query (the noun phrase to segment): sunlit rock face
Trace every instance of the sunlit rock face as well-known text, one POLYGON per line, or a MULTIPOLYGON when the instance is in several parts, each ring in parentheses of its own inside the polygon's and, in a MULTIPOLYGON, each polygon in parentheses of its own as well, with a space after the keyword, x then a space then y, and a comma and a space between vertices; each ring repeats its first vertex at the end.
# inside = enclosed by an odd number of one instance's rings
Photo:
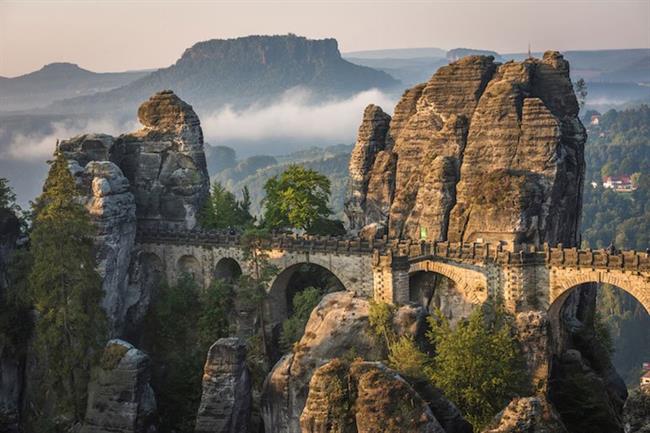
POLYGON ((423 398, 397 373, 378 362, 355 361, 349 365, 336 359, 316 369, 310 381, 308 398, 300 419, 301 433, 370 433, 384 431, 399 433, 446 433, 423 398))
POLYGON ((97 230, 95 239, 98 270, 102 278, 105 296, 103 302, 109 321, 109 334, 114 337, 132 336, 143 318, 150 300, 152 272, 145 257, 135 248, 136 229, 153 223, 162 223, 170 227, 191 228, 196 225, 196 217, 208 193, 209 181, 205 160, 203 136, 199 120, 192 108, 170 91, 162 91, 154 95, 140 107, 137 113, 143 129, 116 138, 105 134, 85 134, 60 142, 59 147, 68 160, 70 169, 80 187, 80 200, 86 207, 97 230))
POLYGON ((547 52, 542 59, 528 59, 522 62, 495 63, 491 56, 468 56, 439 69, 429 81, 406 91, 397 105, 391 120, 380 116, 380 108, 372 106, 366 110, 350 165, 351 176, 346 212, 353 230, 363 230, 363 225, 387 226, 388 236, 418 239, 461 241, 507 241, 511 243, 562 243, 572 246, 576 241, 581 203, 581 188, 584 175, 584 154, 585 130, 578 118, 578 107, 569 76, 569 65, 558 52, 547 52))
MULTIPOLYGON (((262 412, 266 433, 301 433, 300 418, 307 400, 311 379, 316 369, 334 358, 348 356, 358 356, 366 360, 381 360, 387 356, 371 330, 368 317, 370 304, 368 299, 355 296, 351 291, 331 293, 325 296, 311 314, 303 335, 293 351, 276 363, 266 380, 262 397, 262 412)), ((425 324, 425 308, 406 304, 394 313, 393 328, 398 335, 422 336, 425 324)))
POLYGON ((552 406, 543 396, 534 396, 536 397, 517 398, 511 401, 507 407, 500 413, 496 417, 492 425, 488 429, 483 431, 483 433, 569 433, 552 406))

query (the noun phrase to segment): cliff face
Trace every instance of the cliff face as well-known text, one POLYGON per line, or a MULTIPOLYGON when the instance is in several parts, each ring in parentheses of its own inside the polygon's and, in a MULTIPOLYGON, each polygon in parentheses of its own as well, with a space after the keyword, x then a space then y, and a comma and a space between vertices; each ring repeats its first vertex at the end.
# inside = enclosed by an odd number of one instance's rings
POLYGON ((60 142, 60 149, 69 161, 69 166, 83 193, 81 198, 89 212, 97 230, 96 240, 98 269, 103 279, 104 298, 103 305, 109 317, 111 337, 123 337, 137 328, 137 323, 143 318, 149 301, 152 279, 147 276, 153 272, 135 246, 136 227, 159 223, 182 228, 192 228, 196 223, 196 216, 209 192, 209 181, 203 147, 203 135, 198 117, 190 106, 181 100, 172 91, 161 91, 141 105, 137 113, 143 129, 116 137, 103 134, 85 134, 60 142))
POLYGON ((407 90, 395 108, 392 120, 374 105, 366 110, 350 165, 351 176, 346 210, 352 230, 361 230, 370 223, 392 237, 470 242, 508 240, 512 243, 562 243, 572 246, 576 241, 581 203, 581 189, 584 173, 584 153, 585 131, 578 118, 578 106, 569 77, 569 65, 558 52, 547 52, 542 59, 529 59, 522 62, 495 63, 492 57, 470 56, 439 69, 428 82, 407 90))

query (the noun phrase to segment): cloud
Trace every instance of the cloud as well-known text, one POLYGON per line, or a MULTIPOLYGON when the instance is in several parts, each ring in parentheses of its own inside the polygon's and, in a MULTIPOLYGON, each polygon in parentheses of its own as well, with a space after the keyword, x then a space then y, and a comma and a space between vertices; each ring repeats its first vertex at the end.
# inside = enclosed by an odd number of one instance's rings
POLYGON ((11 136, 8 144, 0 149, 0 159, 5 160, 32 161, 42 161, 52 156, 57 140, 62 140, 70 138, 80 134, 93 132, 117 135, 125 131, 134 129, 134 122, 127 124, 121 124, 113 120, 107 119, 88 119, 81 121, 77 121, 71 124, 68 122, 52 122, 49 124, 48 133, 39 132, 35 133, 14 132, 11 136))
POLYGON ((365 106, 371 103, 379 105, 386 111, 391 110, 394 105, 395 100, 379 90, 373 89, 356 94, 348 99, 330 101, 320 104, 314 104, 309 92, 299 90, 286 93, 279 102, 267 107, 252 107, 238 111, 228 107, 204 117, 201 122, 207 141, 214 145, 230 141, 245 141, 254 142, 283 139, 298 140, 328 141, 334 143, 349 143, 354 141, 365 106))

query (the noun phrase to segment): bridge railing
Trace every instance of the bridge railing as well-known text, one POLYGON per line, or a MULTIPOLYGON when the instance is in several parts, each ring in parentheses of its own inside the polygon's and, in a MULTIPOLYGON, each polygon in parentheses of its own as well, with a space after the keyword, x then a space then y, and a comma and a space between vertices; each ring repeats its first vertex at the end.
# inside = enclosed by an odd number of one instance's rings
POLYGON ((650 254, 647 252, 639 252, 632 250, 627 251, 600 249, 596 250, 571 248, 563 248, 561 245, 557 247, 548 249, 546 255, 546 261, 550 266, 573 267, 586 267, 606 269, 612 269, 636 271, 650 271, 650 254))
MULTIPOLYGON (((326 236, 300 236, 289 234, 275 234, 267 238, 263 238, 260 245, 263 248, 276 248, 291 251, 312 251, 358 253, 370 253, 377 249, 383 252, 388 244, 383 240, 369 240, 364 238, 354 237, 345 238, 326 236)), ((174 227, 149 225, 145 227, 138 227, 138 242, 145 243, 164 243, 219 247, 241 247, 245 241, 240 234, 225 231, 194 229, 190 230, 174 227)))
MULTIPOLYGON (((351 254, 366 254, 377 250, 381 255, 390 251, 395 255, 407 256, 414 260, 433 256, 456 261, 477 262, 490 262, 513 265, 545 262, 548 266, 581 267, 643 271, 650 271, 650 256, 649 252, 600 250, 565 248, 560 244, 556 248, 545 245, 541 248, 531 245, 517 245, 517 251, 506 251, 501 244, 485 243, 473 243, 387 239, 370 239, 355 237, 301 236, 283 233, 274 235, 262 241, 262 247, 304 252, 329 252, 351 254)), ((190 230, 158 224, 138 228, 138 242, 185 244, 204 246, 241 247, 243 243, 242 235, 226 231, 195 229, 190 230)))

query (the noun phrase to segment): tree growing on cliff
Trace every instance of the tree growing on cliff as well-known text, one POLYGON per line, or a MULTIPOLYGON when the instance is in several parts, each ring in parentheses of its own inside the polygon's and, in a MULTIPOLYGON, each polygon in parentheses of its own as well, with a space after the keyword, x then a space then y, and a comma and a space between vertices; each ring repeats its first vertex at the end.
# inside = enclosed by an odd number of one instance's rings
POLYGON ((245 302, 249 302, 256 312, 259 325, 259 334, 264 355, 268 360, 269 342, 266 333, 266 318, 264 314, 264 302, 266 301, 267 293, 266 289, 273 278, 278 272, 278 268, 270 263, 268 252, 263 248, 263 244, 268 240, 269 234, 265 229, 248 229, 242 238, 242 242, 244 246, 244 261, 250 264, 250 272, 240 276, 237 286, 241 299, 245 302))
POLYGON ((265 226, 271 229, 281 229, 296 228, 310 232, 319 227, 326 227, 328 219, 332 212, 328 205, 331 192, 330 179, 314 170, 308 169, 298 165, 291 165, 288 169, 278 176, 271 177, 264 185, 266 196, 263 201, 264 209, 263 219, 265 226))
POLYGON ((90 366, 101 351, 106 337, 106 319, 100 304, 103 295, 100 277, 96 271, 93 250, 94 228, 84 207, 76 200, 77 188, 65 158, 58 149, 49 171, 42 195, 38 198, 31 237, 31 251, 33 263, 29 277, 29 285, 33 304, 38 313, 35 331, 37 357, 43 364, 49 366, 44 389, 55 392, 57 398, 51 398, 50 403, 54 402, 58 414, 73 420, 81 420, 85 410, 86 388, 90 366))
POLYGON ((431 328, 426 335, 435 346, 436 353, 429 374, 432 383, 441 389, 464 413, 466 417, 477 430, 483 427, 515 396, 525 391, 526 383, 526 375, 523 358, 513 335, 513 327, 509 315, 500 307, 487 306, 485 311, 481 308, 475 309, 467 320, 461 321, 454 329, 439 310, 427 319, 431 328))

